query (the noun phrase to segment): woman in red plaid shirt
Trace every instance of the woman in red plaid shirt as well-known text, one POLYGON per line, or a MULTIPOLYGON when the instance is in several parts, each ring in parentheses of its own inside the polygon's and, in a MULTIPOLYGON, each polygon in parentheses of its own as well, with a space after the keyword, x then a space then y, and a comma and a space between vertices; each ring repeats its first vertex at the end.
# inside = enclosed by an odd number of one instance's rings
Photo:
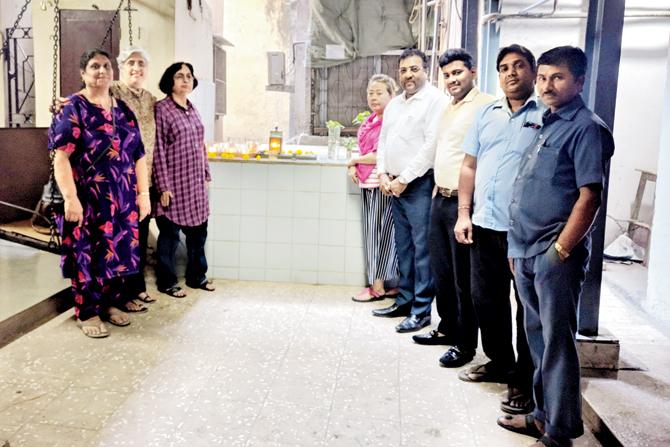
POLYGON ((176 62, 166 69, 159 83, 160 90, 166 94, 166 98, 157 102, 155 107, 156 133, 153 172, 153 180, 160 198, 156 208, 156 221, 160 231, 157 242, 158 262, 156 268, 158 290, 176 298, 187 296, 179 285, 175 267, 175 255, 179 242, 179 232, 185 233, 187 252, 186 283, 188 287, 212 291, 216 288, 206 276, 207 264, 204 247, 206 242, 209 211, 207 185, 211 180, 204 138, 204 127, 198 112, 187 97, 198 84, 191 64, 184 62, 176 62))

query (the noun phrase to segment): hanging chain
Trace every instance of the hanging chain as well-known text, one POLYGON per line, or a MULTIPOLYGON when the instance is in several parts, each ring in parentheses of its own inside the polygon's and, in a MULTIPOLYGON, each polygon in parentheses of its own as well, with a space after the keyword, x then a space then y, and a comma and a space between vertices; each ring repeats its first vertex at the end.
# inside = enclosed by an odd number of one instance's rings
POLYGON ((104 38, 99 46, 100 49, 104 49, 104 47, 111 34, 113 26, 116 21, 121 9, 124 0, 120 0, 120 1, 114 14, 110 22, 104 38))
POLYGON ((127 0, 128 14, 128 24, 129 42, 129 46, 133 47, 133 33, 132 28, 133 30, 132 23, 132 10, 131 12, 132 7, 131 0, 127 0))
POLYGON ((8 50, 9 42, 20 22, 27 9, 28 5, 30 4, 31 0, 26 0, 19 13, 12 27, 8 32, 5 40, 3 44, 2 51, 6 60, 8 57, 8 50))
MULTIPOLYGON (((52 113, 52 123, 56 113, 55 107, 57 99, 58 61, 60 37, 59 21, 60 17, 59 0, 54 0, 54 24, 53 29, 54 33, 52 37, 53 41, 53 62, 52 83, 52 99, 50 109, 52 113)), ((51 202, 53 203, 57 192, 57 186, 55 178, 54 163, 55 151, 49 150, 50 169, 49 174, 51 202)), ((61 243, 53 213, 49 216, 50 230, 50 238, 48 246, 53 249, 59 248, 61 243)))

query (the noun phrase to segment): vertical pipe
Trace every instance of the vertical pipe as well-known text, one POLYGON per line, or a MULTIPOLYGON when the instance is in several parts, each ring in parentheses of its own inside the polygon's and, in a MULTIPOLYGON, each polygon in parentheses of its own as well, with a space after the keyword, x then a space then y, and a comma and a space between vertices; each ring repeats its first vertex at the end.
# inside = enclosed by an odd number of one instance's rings
POLYGON ((479 0, 462 0, 461 3, 462 18, 461 29, 461 47, 465 49, 468 53, 472 55, 475 61, 475 65, 478 65, 478 56, 477 52, 478 48, 478 33, 479 29, 478 25, 479 19, 479 0))
MULTIPOLYGON (((625 0, 608 0, 605 7, 605 0, 589 0, 586 35, 586 51, 590 66, 584 91, 585 100, 589 107, 612 129, 614 124, 619 66, 620 62, 622 34, 625 10, 625 0)), ((579 305, 578 318, 578 330, 581 335, 594 335, 598 333, 605 227, 609 180, 609 163, 606 168, 602 204, 595 220, 592 236, 592 249, 590 262, 579 305)))

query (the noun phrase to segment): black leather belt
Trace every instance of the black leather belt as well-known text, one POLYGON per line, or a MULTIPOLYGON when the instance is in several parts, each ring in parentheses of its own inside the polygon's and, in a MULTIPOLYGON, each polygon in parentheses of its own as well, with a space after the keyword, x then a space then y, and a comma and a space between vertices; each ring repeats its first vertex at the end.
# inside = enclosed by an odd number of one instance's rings
POLYGON ((458 190, 453 190, 446 188, 438 187, 437 190, 438 194, 448 198, 453 197, 457 197, 458 195, 458 190))

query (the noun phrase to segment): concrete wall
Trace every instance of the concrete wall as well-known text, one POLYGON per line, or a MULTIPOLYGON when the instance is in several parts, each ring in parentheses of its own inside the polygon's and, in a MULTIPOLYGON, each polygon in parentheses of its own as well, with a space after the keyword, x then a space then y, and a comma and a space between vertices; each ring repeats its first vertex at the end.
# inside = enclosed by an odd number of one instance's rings
MULTIPOLYGON (((666 70, 665 95, 657 95, 663 99, 664 108, 661 117, 663 125, 660 130, 661 134, 659 146, 660 150, 657 167, 658 181, 656 191, 656 198, 651 245, 648 276, 647 297, 642 303, 643 307, 653 316, 663 322, 666 326, 670 326, 670 270, 670 259, 665 251, 670 244, 670 107, 670 63, 667 63, 666 70)), ((668 36, 666 32, 666 43, 668 36)))
MULTIPOLYGON (((612 162, 608 214, 619 219, 629 217, 631 204, 635 197, 639 176, 635 169, 643 169, 655 171, 658 159, 660 134, 662 128, 663 92, 668 58, 668 34, 670 30, 670 17, 660 18, 626 18, 624 27, 614 130, 616 149, 612 162)), ((539 19, 525 20, 512 19, 502 22, 500 46, 516 43, 529 47, 537 57, 544 51, 557 45, 574 45, 584 47, 586 19, 539 19)), ((670 0, 627 0, 626 5, 628 11, 640 10, 640 8, 666 10, 670 8, 670 0)), ((586 13, 588 4, 586 0, 561 0, 557 13, 586 13)), ((652 183, 649 192, 645 197, 640 217, 644 221, 651 222, 651 203, 653 188, 652 183)), ((514 0, 504 2, 503 13, 513 13, 530 5, 529 1, 514 0)), ((606 244, 623 232, 613 219, 608 219, 606 233, 606 244)), ((551 2, 536 11, 549 11, 551 2)))
POLYGON ((226 49, 227 57, 227 113, 223 120, 223 138, 241 141, 252 139, 264 142, 268 137, 269 130, 276 125, 287 134, 289 129, 290 93, 266 91, 267 80, 267 51, 281 51, 285 53, 285 58, 288 82, 293 83, 294 68, 292 64, 291 44, 293 36, 291 18, 291 8, 296 0, 259 0, 229 1, 224 3, 223 25, 224 35, 234 46, 226 49))
MULTIPOLYGON (((163 71, 174 59, 174 0, 135 0, 132 5, 138 10, 133 17, 133 30, 134 44, 144 47, 152 57, 146 87, 159 98, 164 96, 158 89, 158 81, 163 71)), ((37 126, 49 126, 51 119, 48 109, 51 99, 52 71, 52 43, 50 37, 53 32, 53 9, 49 8, 45 11, 40 10, 40 2, 32 1, 34 47, 36 74, 36 104, 37 126)), ((60 0, 60 9, 91 9, 91 2, 84 0, 60 0)), ((121 48, 128 45, 128 27, 127 14, 123 11, 120 18, 121 32, 121 48)), ((118 0, 97 0, 96 5, 103 10, 115 10, 118 4, 118 0)), ((60 92, 65 96, 72 92, 60 92)))

